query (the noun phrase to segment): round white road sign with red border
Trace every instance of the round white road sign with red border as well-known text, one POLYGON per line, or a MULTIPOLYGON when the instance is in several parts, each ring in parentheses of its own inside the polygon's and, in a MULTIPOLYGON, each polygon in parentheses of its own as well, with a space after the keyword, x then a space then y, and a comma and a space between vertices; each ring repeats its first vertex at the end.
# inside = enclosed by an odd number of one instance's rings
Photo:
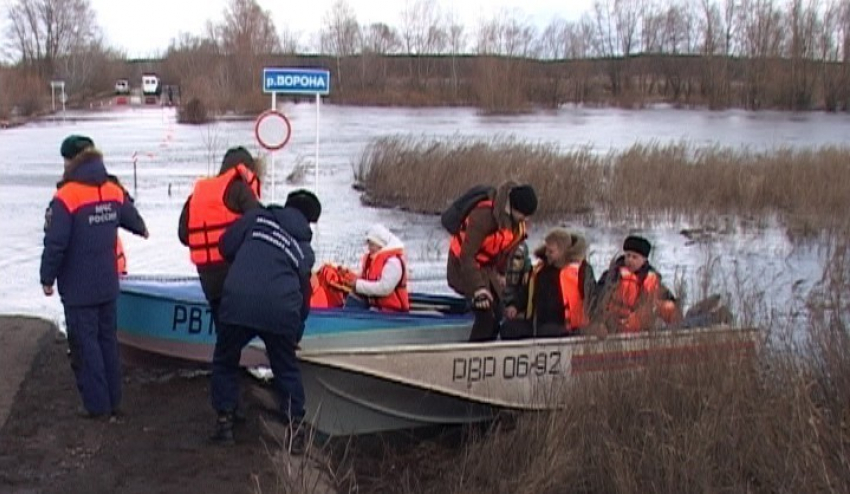
POLYGON ((291 126, 289 121, 284 114, 276 110, 267 110, 258 116, 255 122, 255 135, 258 142, 263 148, 269 151, 276 151, 281 149, 289 142, 291 135, 291 126))

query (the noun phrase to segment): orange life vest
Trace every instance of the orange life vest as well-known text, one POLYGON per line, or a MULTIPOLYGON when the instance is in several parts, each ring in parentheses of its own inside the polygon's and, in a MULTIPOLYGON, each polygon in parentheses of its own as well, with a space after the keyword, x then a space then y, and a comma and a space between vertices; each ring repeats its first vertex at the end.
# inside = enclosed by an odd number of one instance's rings
POLYGON ((219 250, 219 241, 226 228, 239 219, 241 215, 228 210, 224 199, 227 188, 232 181, 238 179, 244 179, 258 199, 260 195, 260 187, 258 178, 242 163, 218 176, 200 180, 196 182, 189 206, 189 216, 188 223, 190 258, 195 265, 203 265, 213 263, 224 262, 219 250))
POLYGON ((311 276, 311 283, 312 291, 310 301, 310 308, 337 308, 343 306, 345 298, 351 290, 344 282, 347 278, 356 279, 356 274, 347 268, 331 264, 324 264, 318 271, 311 276))
POLYGON ((97 203, 108 202, 115 202, 119 204, 123 204, 125 200, 125 193, 123 189, 113 182, 109 182, 99 185, 86 184, 72 181, 62 185, 60 189, 56 192, 55 197, 64 203, 69 212, 72 214, 76 213, 80 208, 97 203))
MULTIPOLYGON (((475 255, 475 261, 479 267, 493 265, 504 260, 501 254, 509 252, 526 238, 526 228, 524 220, 517 225, 516 231, 510 228, 502 228, 485 237, 478 251, 475 255)), ((452 236, 450 246, 450 253, 456 257, 460 258, 462 246, 468 236, 466 232, 469 222, 468 215, 457 234, 452 236)), ((493 208, 494 202, 490 199, 479 202, 473 209, 482 208, 493 208)), ((496 266, 502 268, 505 266, 496 266)))
MULTIPOLYGON (((584 305, 584 299, 582 295, 580 271, 583 261, 569 263, 559 271, 559 282, 564 310, 565 333, 574 332, 586 326, 589 321, 585 314, 584 305)), ((534 315, 534 290, 539 288, 537 284, 537 277, 543 266, 543 262, 534 267, 529 285, 527 314, 534 315)))
MULTIPOLYGON (((621 331, 631 333, 647 329, 645 326, 646 322, 641 320, 637 313, 638 303, 655 304, 658 289, 660 285, 658 275, 651 270, 642 278, 625 267, 619 267, 619 280, 609 304, 609 310, 623 321, 621 331)), ((654 307, 650 306, 648 310, 652 311, 654 307)))
POLYGON ((402 267, 402 277, 395 289, 388 295, 384 297, 369 297, 370 306, 389 311, 406 312, 410 310, 409 296, 407 288, 407 272, 406 263, 404 257, 403 248, 382 250, 373 255, 366 254, 363 258, 362 263, 362 279, 369 281, 376 281, 380 280, 385 265, 388 260, 392 258, 398 258, 402 267))
POLYGON ((119 275, 125 275, 128 273, 127 268, 127 262, 122 242, 120 236, 116 238, 116 249, 115 247, 117 266, 117 270, 119 275))

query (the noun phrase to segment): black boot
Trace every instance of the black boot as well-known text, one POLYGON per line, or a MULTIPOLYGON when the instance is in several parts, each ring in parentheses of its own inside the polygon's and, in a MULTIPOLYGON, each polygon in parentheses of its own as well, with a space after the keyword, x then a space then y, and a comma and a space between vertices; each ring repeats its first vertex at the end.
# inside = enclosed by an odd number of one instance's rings
POLYGON ((308 433, 306 429, 303 425, 299 425, 293 424, 289 436, 290 439, 289 444, 289 453, 294 456, 299 456, 304 454, 307 448, 308 438, 308 433))
POLYGON ((246 413, 241 409, 237 407, 233 413, 233 419, 235 424, 240 425, 246 423, 247 419, 246 413))
POLYGON ((233 435, 234 419, 233 414, 229 412, 219 412, 214 433, 210 437, 210 439, 213 443, 223 445, 231 445, 235 444, 234 433, 233 435))

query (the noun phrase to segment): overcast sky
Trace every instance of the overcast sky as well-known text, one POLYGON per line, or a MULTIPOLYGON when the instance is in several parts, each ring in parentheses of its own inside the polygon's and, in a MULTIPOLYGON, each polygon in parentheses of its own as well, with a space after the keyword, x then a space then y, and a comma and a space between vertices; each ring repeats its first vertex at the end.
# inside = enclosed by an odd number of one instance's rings
MULTIPOLYGON (((130 57, 144 57, 164 52, 172 38, 182 31, 201 35, 207 20, 219 21, 223 18, 222 13, 228 2, 223 0, 89 0, 110 45, 125 50, 130 57)), ((593 0, 436 0, 442 11, 453 10, 460 23, 473 31, 482 17, 489 17, 501 10, 517 10, 537 25, 544 26, 555 16, 574 21, 590 9, 593 0)), ((300 2, 280 0, 258 0, 259 4, 270 13, 279 32, 286 28, 293 32, 301 32, 301 43, 309 43, 311 35, 319 31, 324 17, 335 0, 309 0, 300 2)), ((396 27, 400 25, 400 13, 404 8, 406 0, 347 0, 360 23, 383 22, 396 27)), ((2 8, 2 25, 6 26, 7 9, 2 8)), ((0 0, 5 7, 17 0, 0 0)))

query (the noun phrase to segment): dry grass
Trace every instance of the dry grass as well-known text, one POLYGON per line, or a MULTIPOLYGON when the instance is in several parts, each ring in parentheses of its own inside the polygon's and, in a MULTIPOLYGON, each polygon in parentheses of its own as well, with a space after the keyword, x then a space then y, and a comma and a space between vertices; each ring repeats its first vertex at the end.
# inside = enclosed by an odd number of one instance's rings
POLYGON ((474 184, 497 183, 507 179, 534 184, 540 199, 539 217, 581 216, 637 223, 652 217, 674 219, 686 218, 716 224, 719 216, 729 215, 763 221, 777 216, 797 235, 809 235, 821 229, 843 224, 844 220, 838 212, 850 209, 850 149, 830 147, 800 150, 782 149, 764 152, 716 147, 696 148, 683 144, 635 145, 625 151, 600 155, 584 149, 563 152, 553 144, 521 142, 510 138, 498 138, 492 140, 389 137, 377 139, 369 144, 354 167, 355 179, 365 191, 364 200, 372 204, 430 213, 441 211, 455 197, 474 184))
POLYGON ((382 449, 348 448, 345 455, 349 475, 339 492, 430 493, 561 493, 720 492, 763 493, 786 492, 850 492, 850 469, 847 390, 824 381, 825 375, 850 371, 846 356, 850 346, 830 351, 831 356, 844 355, 841 367, 827 369, 776 348, 766 348, 756 361, 717 359, 685 367, 659 363, 640 373, 609 376, 586 382, 572 390, 570 405, 562 411, 521 416, 516 421, 502 420, 484 434, 473 433, 460 445, 443 439, 420 442, 406 448, 386 444, 382 449))
MULTIPOLYGON (((847 324, 850 307, 850 243, 844 240, 831 243, 828 264, 815 288, 790 305, 787 317, 762 316, 757 322, 765 328, 766 338, 759 353, 751 358, 720 355, 686 366, 658 360, 641 372, 599 375, 570 387, 568 406, 556 412, 507 416, 487 430, 469 429, 464 433, 402 443, 358 440, 341 444, 336 452, 329 452, 328 472, 345 472, 345 476, 335 476, 337 492, 433 493, 582 493, 703 492, 707 493, 850 492, 850 335, 847 324), (794 316, 800 303, 805 309, 805 317, 794 316)), ((729 281, 697 280, 707 286, 736 285, 734 272, 729 281)))
POLYGON ((183 106, 178 109, 178 114, 177 119, 179 123, 196 125, 205 124, 210 122, 209 113, 205 105, 200 99, 193 97, 183 106))
POLYGON ((291 167, 291 171, 287 174, 285 179, 287 184, 294 185, 301 185, 306 183, 310 173, 315 170, 315 164, 314 160, 300 153, 295 159, 291 167))
POLYGON ((457 196, 474 184, 496 183, 509 178, 534 184, 540 199, 540 213, 545 214, 566 214, 586 212, 593 205, 597 191, 585 184, 602 182, 605 174, 604 160, 585 149, 561 155, 555 145, 543 143, 537 144, 525 143, 509 138, 496 138, 491 140, 455 139, 440 140, 393 137, 377 139, 368 145, 354 168, 355 180, 366 192, 367 200, 379 205, 397 207, 421 212, 434 213, 441 211, 457 196))
POLYGON ((14 117, 25 117, 33 115, 50 108, 50 92, 45 99, 43 92, 33 90, 33 88, 49 87, 46 82, 33 71, 11 69, 0 66, 0 120, 5 120, 14 117))
POLYGON ((304 454, 295 455, 291 454, 291 440, 294 430, 277 422, 269 421, 264 421, 263 425, 272 439, 265 443, 267 455, 275 467, 277 475, 276 486, 265 486, 261 485, 258 478, 253 478, 253 494, 262 494, 266 492, 272 492, 280 494, 330 494, 336 492, 335 485, 339 480, 335 478, 333 466, 327 462, 325 448, 316 444, 315 431, 311 430, 307 431, 308 443, 304 454))

